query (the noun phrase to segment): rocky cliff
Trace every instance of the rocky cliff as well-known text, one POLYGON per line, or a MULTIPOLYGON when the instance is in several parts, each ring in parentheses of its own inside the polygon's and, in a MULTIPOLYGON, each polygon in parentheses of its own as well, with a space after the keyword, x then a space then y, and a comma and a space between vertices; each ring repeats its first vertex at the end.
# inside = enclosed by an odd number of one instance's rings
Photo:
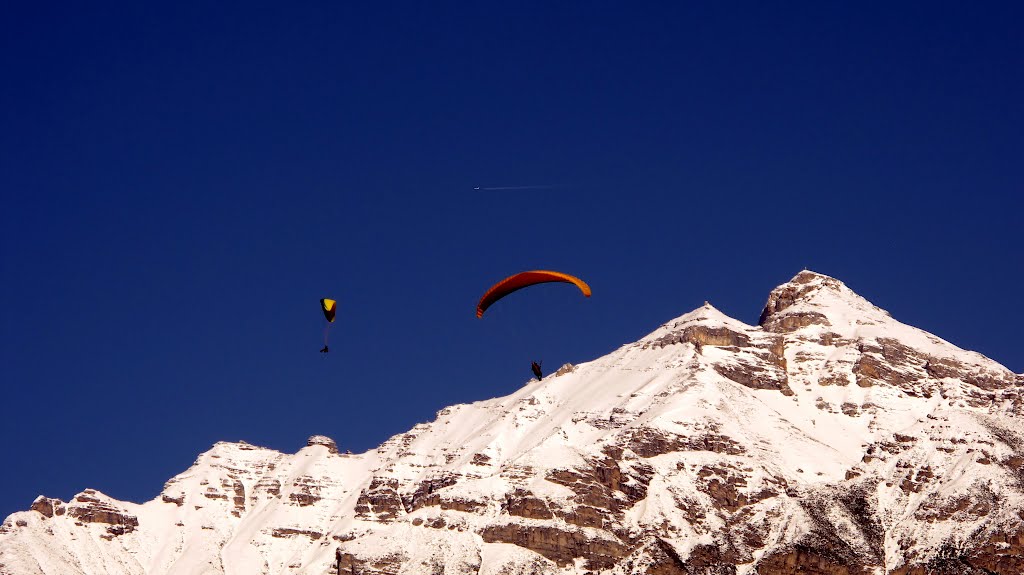
POLYGON ((292 456, 243 443, 219 443, 166 485, 160 496, 144 505, 117 501, 90 489, 68 502, 40 497, 29 510, 10 515, 0 528, 0 574, 327 574, 504 574, 586 573, 891 575, 1024 573, 1024 379, 991 360, 895 320, 833 278, 806 271, 771 292, 757 327, 741 323, 706 305, 597 360, 563 369, 506 397, 446 408, 431 423, 421 424, 365 454, 341 454, 329 438, 318 436, 292 456))

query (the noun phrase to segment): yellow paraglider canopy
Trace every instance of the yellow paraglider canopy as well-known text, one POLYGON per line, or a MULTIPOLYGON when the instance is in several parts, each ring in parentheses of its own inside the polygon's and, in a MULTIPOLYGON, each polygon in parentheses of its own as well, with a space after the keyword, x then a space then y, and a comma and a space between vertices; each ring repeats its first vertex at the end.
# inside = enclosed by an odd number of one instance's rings
POLYGON ((320 300, 322 310, 327 321, 332 323, 335 321, 336 307, 336 301, 331 299, 324 298, 320 300))

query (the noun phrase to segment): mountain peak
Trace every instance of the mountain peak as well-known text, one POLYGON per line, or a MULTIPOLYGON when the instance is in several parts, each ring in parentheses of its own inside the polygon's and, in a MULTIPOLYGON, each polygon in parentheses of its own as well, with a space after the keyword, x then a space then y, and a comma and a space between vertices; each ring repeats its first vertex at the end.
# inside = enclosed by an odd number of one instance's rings
POLYGON ((842 282, 833 277, 810 270, 804 269, 791 279, 789 283, 795 283, 806 284, 815 282, 832 283, 842 284, 842 282))
POLYGON ((699 324, 708 327, 716 328, 723 327, 732 331, 743 332, 752 327, 723 313, 707 301, 701 306, 661 325, 657 329, 641 339, 638 343, 655 341, 663 337, 667 334, 673 333, 687 326, 699 324))
POLYGON ((886 321, 890 318, 889 313, 875 306, 835 278, 808 270, 803 270, 787 282, 773 289, 761 314, 758 322, 767 332, 786 333, 810 326, 824 326, 851 336, 857 325, 868 325, 886 321))

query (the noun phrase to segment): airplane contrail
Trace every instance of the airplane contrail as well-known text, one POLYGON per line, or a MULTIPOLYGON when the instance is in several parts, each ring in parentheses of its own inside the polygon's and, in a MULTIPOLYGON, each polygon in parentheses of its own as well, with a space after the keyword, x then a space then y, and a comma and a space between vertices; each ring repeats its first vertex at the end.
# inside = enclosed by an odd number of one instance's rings
POLYGON ((542 189, 555 188, 560 186, 554 185, 528 185, 526 186, 511 186, 489 187, 474 187, 474 190, 517 190, 538 189, 542 189))

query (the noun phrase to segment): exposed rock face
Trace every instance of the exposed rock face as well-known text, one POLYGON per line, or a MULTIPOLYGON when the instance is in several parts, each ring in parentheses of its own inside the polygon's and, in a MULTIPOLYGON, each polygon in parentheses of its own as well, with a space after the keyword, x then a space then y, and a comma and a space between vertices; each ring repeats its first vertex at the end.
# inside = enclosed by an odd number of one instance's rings
POLYGON ((65 503, 59 499, 51 499, 40 495, 32 504, 30 509, 38 512, 47 518, 51 518, 55 515, 64 515, 66 511, 65 503))
POLYGON ((286 538, 300 536, 308 537, 310 539, 314 541, 323 537, 323 534, 315 531, 302 529, 286 528, 274 528, 271 534, 272 537, 279 538, 286 538))
POLYGON ((670 453, 692 451, 709 451, 729 455, 739 455, 745 452, 742 446, 728 437, 717 433, 712 429, 710 433, 681 435, 674 434, 652 428, 638 427, 631 431, 631 436, 627 445, 631 451, 640 457, 647 458, 670 453))
POLYGON ((789 551, 771 555, 759 562, 757 570, 758 575, 790 575, 796 573, 812 575, 871 575, 875 572, 874 568, 860 564, 854 557, 854 562, 849 562, 851 558, 836 553, 829 549, 816 549, 802 545, 798 545, 789 551))
POLYGON ((660 347, 680 343, 692 343, 698 346, 708 345, 723 346, 750 347, 750 339, 747 335, 730 330, 724 327, 710 327, 702 325, 691 325, 680 330, 661 336, 649 344, 654 347, 660 347))
POLYGON ((839 280, 804 270, 798 274, 789 282, 772 291, 759 319, 759 325, 772 332, 787 333, 811 325, 831 325, 825 315, 817 311, 809 310, 802 310, 784 314, 782 313, 796 303, 805 301, 808 295, 818 290, 823 289, 838 291, 845 287, 839 280))
POLYGON ((293 504, 301 507, 306 506, 313 505, 321 500, 320 491, 321 485, 317 479, 309 476, 302 476, 295 478, 292 485, 293 489, 288 496, 289 501, 293 504))
POLYGON ((69 517, 82 523, 93 523, 107 525, 106 532, 108 536, 116 536, 132 532, 139 524, 139 519, 116 505, 114 501, 95 490, 88 489, 77 495, 70 503, 67 512, 69 517))
POLYGON ((618 540, 594 538, 584 531, 554 527, 540 526, 525 526, 518 524, 506 524, 485 527, 480 534, 486 543, 509 543, 538 553, 561 567, 572 566, 577 558, 585 561, 583 567, 588 570, 599 570, 611 568, 625 555, 626 549, 618 540))
POLYGON ((554 375, 557 377, 565 374, 570 373, 575 370, 575 366, 570 363, 565 363, 556 371, 554 375))
POLYGON ((537 497, 527 490, 522 489, 518 489, 508 496, 503 507, 503 512, 511 516, 523 517, 529 519, 552 519, 554 515, 544 500, 537 497))
POLYGON ((335 454, 339 452, 335 441, 329 437, 321 435, 313 435, 307 441, 307 446, 320 445, 328 448, 329 452, 335 454))
POLYGON ((377 521, 383 523, 389 523, 404 512, 401 498, 398 494, 397 489, 399 484, 396 478, 374 477, 369 485, 362 490, 355 507, 356 516, 362 519, 377 521))
POLYGON ((298 454, 288 455, 243 443, 219 443, 166 485, 159 497, 142 505, 119 502, 89 489, 68 503, 42 497, 0 525, 0 575, 239 573, 439 574, 776 575, 1024 574, 1024 376, 895 320, 833 278, 806 271, 772 291, 757 326, 746 325, 706 305, 593 362, 562 366, 551 379, 529 383, 508 397, 444 408, 433 422, 420 424, 364 454, 339 454, 333 439, 315 435, 298 454))

